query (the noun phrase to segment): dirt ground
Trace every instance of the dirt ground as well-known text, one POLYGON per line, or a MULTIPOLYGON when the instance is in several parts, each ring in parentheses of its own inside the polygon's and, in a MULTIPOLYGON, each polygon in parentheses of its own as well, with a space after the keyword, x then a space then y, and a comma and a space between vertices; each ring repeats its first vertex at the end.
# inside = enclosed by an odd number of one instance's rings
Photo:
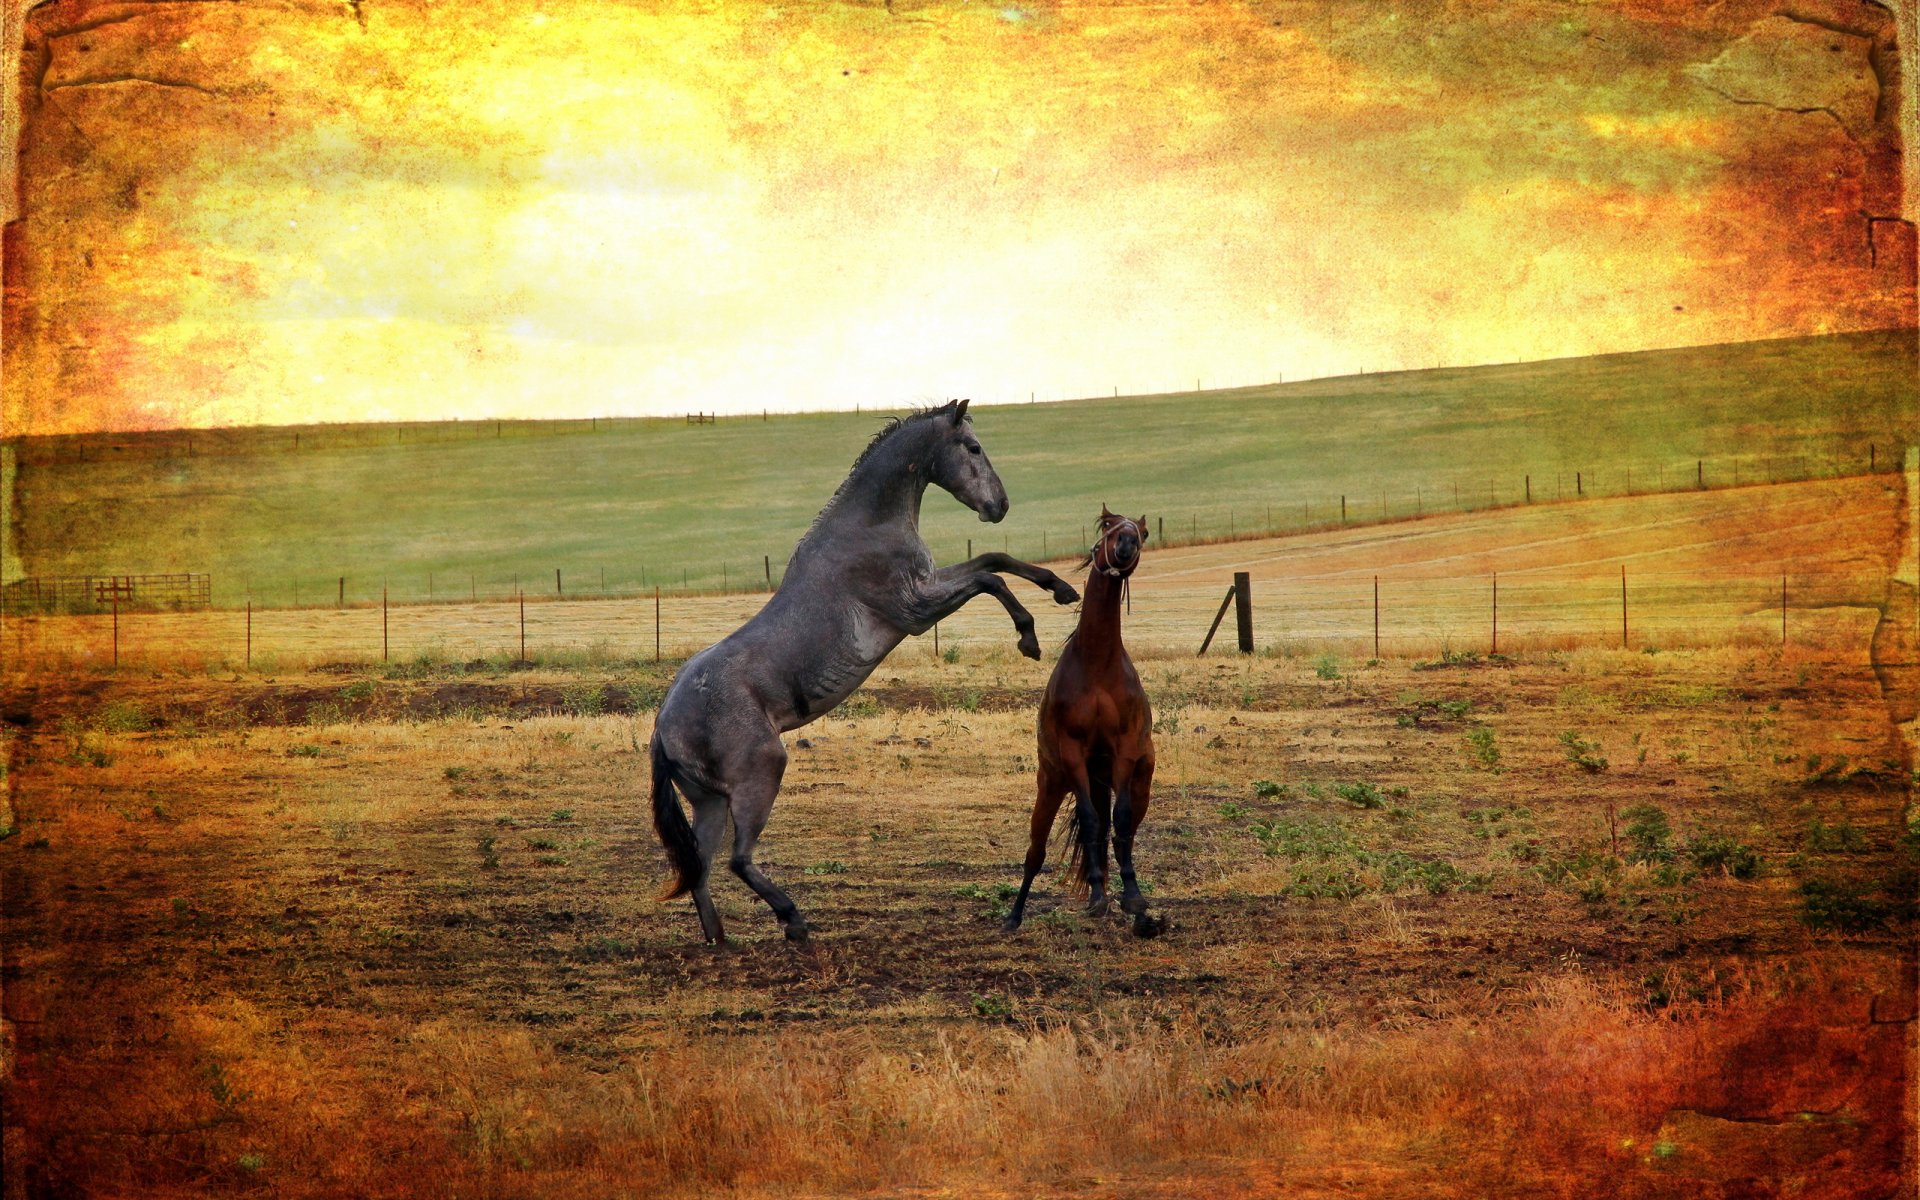
MULTIPOLYGON (((1000 651, 887 665, 845 708, 788 739, 791 764, 760 857, 814 924, 811 946, 789 947, 762 905, 730 877, 715 885, 733 948, 703 946, 689 904, 654 900, 667 872, 646 811, 644 743, 671 666, 509 670, 492 665, 221 676, 161 672, 16 680, 6 695, 15 817, 4 843, 5 1006, 13 1052, 6 1150, 9 1194, 944 1194, 1177 1195, 1221 1185, 1271 1195, 1581 1194, 1582 1179, 1623 1195, 1889 1195, 1910 1184, 1912 776, 1859 641, 1850 649, 1593 650, 1379 661, 1323 654, 1141 658, 1157 717, 1158 780, 1136 853, 1165 934, 1141 940, 1117 919, 1089 917, 1051 866, 1019 935, 1000 932, 1032 802, 1033 708, 1045 668, 1000 651), (1001 1110, 1065 1086, 1036 1067, 1066 1037, 1061 1079, 1094 1080, 1095 1057, 1155 1053, 1156 1133, 1130 1155, 1016 1123, 1001 1110), (749 1069, 806 1136, 785 1175, 676 1157, 679 1136, 725 1141, 665 1096, 687 1071, 749 1069), (1533 1094, 1488 1117, 1478 1073, 1550 1069, 1588 1089, 1570 1128, 1531 1132, 1533 1094), (872 1098, 939 1069, 949 1083, 895 1109, 872 1098), (966 1139, 992 1113, 1029 1142, 979 1149, 966 1139), (1564 1038, 1589 1038, 1600 1067, 1575 1067, 1564 1038), (1543 1013, 1569 1024, 1543 1050, 1543 1013), (909 1141, 929 1121, 945 1140, 909 1141)), ((1126 1099, 1098 1120, 1139 1127, 1126 1099)))

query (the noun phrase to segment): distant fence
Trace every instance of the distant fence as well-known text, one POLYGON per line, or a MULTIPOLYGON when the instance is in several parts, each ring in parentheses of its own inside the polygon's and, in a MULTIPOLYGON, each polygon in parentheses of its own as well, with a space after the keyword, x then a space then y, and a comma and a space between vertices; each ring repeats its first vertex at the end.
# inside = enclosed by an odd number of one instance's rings
MULTIPOLYGON (((1223 643, 1266 653, 1312 652, 1390 658, 1499 654, 1593 647, 1647 651, 1712 646, 1858 648, 1872 638, 1885 596, 1885 579, 1870 570, 1836 569, 1722 573, 1605 568, 1443 576, 1348 572, 1312 580, 1240 575, 1230 599, 1242 599, 1238 638, 1223 643)), ((664 593, 606 604, 532 603, 537 597, 467 604, 264 610, 27 617, 6 621, 8 652, 105 665, 131 653, 135 662, 277 663, 316 662, 655 660, 676 658, 718 640, 750 616, 761 601, 753 596, 688 596, 664 593)), ((1216 581, 1149 583, 1134 589, 1126 634, 1137 651, 1189 654, 1224 609, 1216 581)), ((1011 652, 1012 633, 1000 606, 978 602, 944 621, 937 636, 905 643, 898 654, 1011 652)), ((1042 605, 1035 612, 1049 654, 1072 628, 1073 609, 1042 605)))
POLYGON ((190 611, 211 608, 211 575, 203 573, 168 573, 164 574, 125 574, 28 577, 8 583, 0 592, 0 610, 10 614, 43 613, 93 613, 118 609, 128 611, 190 611))

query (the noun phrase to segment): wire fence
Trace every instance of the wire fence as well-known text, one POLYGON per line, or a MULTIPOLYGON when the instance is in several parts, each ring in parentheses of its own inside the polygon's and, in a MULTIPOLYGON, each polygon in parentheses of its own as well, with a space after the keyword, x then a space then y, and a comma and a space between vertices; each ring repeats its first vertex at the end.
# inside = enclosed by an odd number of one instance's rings
MULTIPOLYGON (((1263 652, 1325 651, 1386 658, 1508 653, 1587 646, 1650 650, 1721 645, 1831 647, 1865 645, 1886 599, 1886 579, 1869 571, 1799 571, 1698 575, 1611 569, 1433 577, 1356 574, 1305 582, 1255 578, 1251 584, 1254 645, 1263 652)), ((507 601, 321 609, 254 609, 8 618, 1 634, 15 659, 107 666, 132 664, 241 666, 458 661, 673 660, 713 643, 751 617, 763 596, 672 596, 561 603, 526 596, 507 601)), ((1146 576, 1133 587, 1125 628, 1129 645, 1148 652, 1193 653, 1221 602, 1221 578, 1158 583, 1146 576)), ((1002 608, 983 597, 942 623, 938 634, 906 641, 896 654, 1012 654, 1013 632, 1002 608)), ((1029 600, 1044 645, 1057 648, 1077 621, 1074 608, 1053 606, 1038 592, 1029 600)), ((1228 639, 1215 644, 1213 655, 1233 653, 1228 639)))

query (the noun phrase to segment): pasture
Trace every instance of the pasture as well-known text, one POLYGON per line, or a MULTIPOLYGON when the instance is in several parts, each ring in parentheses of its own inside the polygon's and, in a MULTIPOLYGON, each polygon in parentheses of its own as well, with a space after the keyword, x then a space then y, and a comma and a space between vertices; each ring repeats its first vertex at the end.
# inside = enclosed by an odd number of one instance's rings
MULTIPOLYGON (((1629 648, 1780 644, 1783 575, 1790 641, 1805 645, 1857 645, 1876 618, 1900 535, 1901 476, 1891 475, 1527 506, 1274 538, 1161 548, 1152 544, 1133 582, 1128 644, 1170 653, 1196 650, 1235 570, 1252 576, 1257 646, 1270 652, 1373 654, 1373 580, 1380 579, 1382 656, 1401 657, 1493 650, 1493 578, 1500 576, 1500 650, 1620 645, 1621 569, 1627 571, 1629 648)), ((380 663, 384 635, 389 664, 447 665, 484 660, 501 665, 522 658, 519 604, 484 600, 427 605, 269 610, 123 614, 119 620, 121 661, 166 668, 244 669, 251 624, 251 665, 269 673, 327 663, 380 663)), ((531 601, 525 606, 525 659, 584 665, 653 658, 655 606, 646 598, 531 601)), ((92 669, 112 659, 111 616, 8 617, 0 634, 14 661, 92 669)), ((765 596, 749 594, 665 595, 660 614, 662 653, 677 659, 717 640, 757 611, 765 596)), ((942 625, 940 647, 968 658, 1010 646, 1010 625, 998 606, 974 603, 942 625)), ((1034 612, 1044 647, 1057 647, 1074 625, 1075 615, 1018 581, 1015 591, 1034 612)), ((892 662, 933 656, 931 636, 903 643, 892 662)), ((1044 668, 1016 671, 1022 686, 1041 686, 1044 668)), ((1233 644, 1230 620, 1214 653, 1233 644)))
MULTIPOLYGON (((667 873, 644 809, 645 741, 675 657, 744 617, 753 597, 710 598, 657 665, 633 602, 530 605, 547 636, 519 663, 497 605, 428 605, 391 663, 356 649, 373 609, 286 615, 251 672, 194 630, 233 613, 129 617, 137 667, 101 668, 98 617, 7 623, 14 676, 7 690, 12 835, 0 842, 13 1064, 7 1190, 103 1195, 742 1196, 1861 1196, 1909 1188, 1915 838, 1905 810, 1912 776, 1873 657, 1910 514, 1895 476, 1502 510, 1273 540, 1147 551, 1127 632, 1156 710, 1160 773, 1136 853, 1166 934, 1151 941, 1080 913, 1053 860, 1017 937, 998 932, 1018 871, 1033 783, 1033 706, 1048 666, 1014 656, 1004 618, 978 602, 948 630, 950 656, 911 640, 844 707, 787 739, 791 761, 760 859, 809 914, 814 943, 790 948, 760 904, 730 879, 714 888, 737 949, 704 948, 689 905, 652 900, 667 873), (1227 574, 1254 573, 1262 653, 1192 657, 1227 574), (1614 645, 1621 563, 1670 591, 1668 623, 1614 645), (1481 642, 1480 577, 1497 569, 1521 606, 1498 656, 1481 642), (1400 625, 1372 656, 1369 584, 1397 579, 1400 625), (1782 646, 1775 605, 1781 564, 1804 588, 1782 646)), ((1050 656, 1072 617, 1033 605, 1050 656)))
MULTIPOLYGON (((9 442, 7 575, 210 571, 216 607, 316 607, 345 602, 446 600, 553 595, 579 596, 751 589, 781 569, 792 546, 883 418, 868 412, 736 417, 696 426, 674 419, 208 430, 9 442)), ((1085 547, 1085 527, 1101 501, 1165 522, 1162 545, 1319 528, 1349 524, 1466 510, 1551 500, 1854 475, 1885 468, 1917 405, 1912 329, 1530 363, 1358 376, 1225 391, 981 408, 976 425, 1015 503, 1006 523, 987 527, 942 496, 928 499, 922 528, 943 562, 965 557, 967 544, 1038 560, 1085 547)))

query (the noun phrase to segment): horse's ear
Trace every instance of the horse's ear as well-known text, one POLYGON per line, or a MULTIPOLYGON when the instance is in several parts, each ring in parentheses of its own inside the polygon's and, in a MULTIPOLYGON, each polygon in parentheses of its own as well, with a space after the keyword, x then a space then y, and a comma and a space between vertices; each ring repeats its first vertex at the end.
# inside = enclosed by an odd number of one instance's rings
POLYGON ((952 422, 956 427, 965 420, 970 399, 963 399, 958 402, 953 411, 952 422))
POLYGON ((1103 502, 1101 518, 1102 523, 1109 521, 1115 516, 1103 502))
POLYGON ((1137 524, 1140 530, 1142 542, 1146 541, 1148 537, 1147 515, 1143 514, 1138 520, 1137 524))

